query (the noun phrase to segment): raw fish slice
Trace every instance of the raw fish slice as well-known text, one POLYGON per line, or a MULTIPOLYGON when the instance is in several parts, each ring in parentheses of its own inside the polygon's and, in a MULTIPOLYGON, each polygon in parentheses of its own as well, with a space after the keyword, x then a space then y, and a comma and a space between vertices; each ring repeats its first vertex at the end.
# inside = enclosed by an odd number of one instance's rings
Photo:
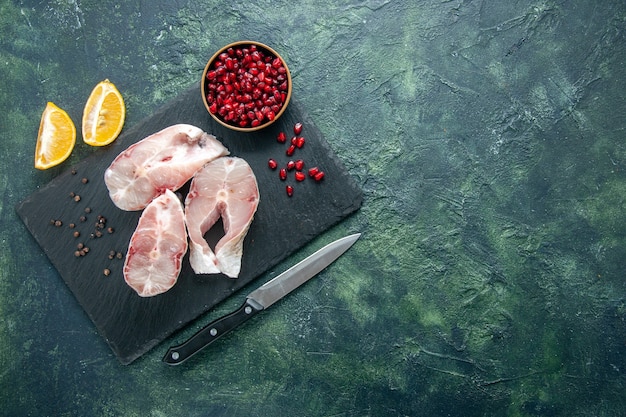
POLYGON ((228 155, 229 151, 213 136, 206 133, 197 127, 185 124, 178 124, 166 128, 137 142, 118 155, 105 172, 104 180, 111 198, 115 205, 122 209, 131 211, 143 209, 154 198, 161 194, 167 189, 174 191, 183 185, 206 163, 221 156, 228 155))
POLYGON ((196 173, 192 181, 185 203, 185 218, 190 240, 190 264, 196 273, 203 274, 222 273, 235 279, 240 273, 243 250, 243 242, 255 214, 259 200, 259 191, 254 173, 245 160, 233 157, 221 157, 209 163, 196 173), (222 217, 225 235, 217 242, 213 253, 203 235, 222 217))
POLYGON ((127 284, 143 297, 153 296, 167 291, 176 283, 182 264, 182 259, 188 249, 187 236, 184 220, 184 214, 181 202, 171 190, 166 190, 163 194, 153 200, 145 209, 140 218, 136 229, 131 238, 123 270, 124 277, 127 284))

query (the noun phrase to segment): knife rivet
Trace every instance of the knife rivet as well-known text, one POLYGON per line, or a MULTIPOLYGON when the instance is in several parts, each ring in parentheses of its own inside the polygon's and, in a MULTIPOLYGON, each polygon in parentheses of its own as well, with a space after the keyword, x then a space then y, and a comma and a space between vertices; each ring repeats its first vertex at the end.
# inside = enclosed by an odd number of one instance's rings
POLYGON ((246 306, 244 310, 245 312, 245 314, 251 314, 252 310, 253 309, 249 306, 246 306))
POLYGON ((171 357, 174 360, 178 360, 179 358, 180 357, 178 352, 172 352, 171 357))
POLYGON ((216 336, 218 332, 216 328, 211 328, 210 331, 210 335, 212 336, 216 336))

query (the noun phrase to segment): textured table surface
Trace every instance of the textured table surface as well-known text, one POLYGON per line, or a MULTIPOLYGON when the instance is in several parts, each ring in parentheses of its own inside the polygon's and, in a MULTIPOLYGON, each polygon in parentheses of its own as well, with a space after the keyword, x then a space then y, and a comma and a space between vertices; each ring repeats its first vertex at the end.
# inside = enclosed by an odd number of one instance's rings
POLYGON ((0 342, 2 415, 185 416, 403 416, 407 415, 522 416, 616 416, 626 414, 626 144, 626 48, 626 5, 622 0, 584 1, 531 0, 385 1, 162 1, 144 2, 0 1, 0 160, 0 342), (361 210, 317 238, 259 279, 264 282, 326 243, 357 230, 364 235, 350 251, 310 283, 181 366, 172 368, 160 363, 167 346, 181 342, 211 320, 241 304, 246 291, 240 291, 130 365, 121 366, 13 209, 22 199, 95 151, 79 141, 69 162, 42 173, 31 167, 40 116, 48 100, 57 103, 78 122, 87 96, 96 83, 107 77, 119 87, 127 103, 129 129, 198 81, 206 61, 221 45, 244 38, 265 42, 284 55, 294 76, 294 95, 365 194, 361 210))

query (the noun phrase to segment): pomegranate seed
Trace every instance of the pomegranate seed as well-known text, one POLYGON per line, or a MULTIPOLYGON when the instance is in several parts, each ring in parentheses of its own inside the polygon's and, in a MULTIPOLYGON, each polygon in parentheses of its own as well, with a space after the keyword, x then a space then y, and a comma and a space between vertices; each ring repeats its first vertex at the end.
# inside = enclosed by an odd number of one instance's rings
POLYGON ((297 139, 299 139, 295 136, 291 138, 290 143, 295 146, 297 143, 297 139))
POLYGON ((287 177, 287 170, 285 168, 281 168, 279 172, 279 178, 284 181, 287 177))
POLYGON ((286 141, 286 137, 285 133, 281 131, 278 135, 277 137, 277 141, 280 143, 285 143, 286 141))
POLYGON ((325 175, 323 171, 317 172, 314 176, 315 181, 319 182, 320 181, 324 178, 325 175))
POLYGON ((292 156, 294 154, 296 147, 295 145, 290 145, 286 152, 287 157, 288 156, 292 156))
POLYGON ((300 182, 305 180, 306 177, 305 174, 299 171, 298 170, 295 174, 295 177, 296 181, 300 182))
POLYGON ((298 159, 300 160, 295 161, 295 169, 298 171, 302 171, 302 170, 304 166, 304 161, 302 159, 298 159))
POLYGON ((294 189, 291 185, 287 185, 286 188, 286 192, 289 197, 292 197, 294 190, 294 189))
POLYGON ((313 167, 308 170, 308 172, 309 176, 313 177, 320 172, 319 168, 317 167, 313 167))
POLYGON ((273 121, 280 112, 288 93, 288 86, 284 64, 279 58, 271 55, 267 50, 250 45, 232 47, 221 53, 212 64, 205 77, 204 86, 208 105, 217 104, 208 110, 227 123, 238 126, 257 126, 273 121), (221 109, 228 103, 233 107, 221 109), (254 112, 254 116, 249 115, 250 111, 254 112), (242 103, 245 107, 240 110, 242 103))
POLYGON ((303 127, 302 123, 299 122, 294 125, 294 133, 295 135, 299 135, 302 131, 303 127))
POLYGON ((268 161, 268 165, 270 169, 274 170, 276 169, 278 165, 276 161, 275 160, 270 158, 268 161))
POLYGON ((288 162, 286 167, 287 171, 292 171, 296 166, 296 164, 293 160, 288 161, 288 162))
POLYGON ((296 145, 298 148, 302 148, 304 146, 305 142, 305 138, 303 137, 298 137, 296 143, 296 145))

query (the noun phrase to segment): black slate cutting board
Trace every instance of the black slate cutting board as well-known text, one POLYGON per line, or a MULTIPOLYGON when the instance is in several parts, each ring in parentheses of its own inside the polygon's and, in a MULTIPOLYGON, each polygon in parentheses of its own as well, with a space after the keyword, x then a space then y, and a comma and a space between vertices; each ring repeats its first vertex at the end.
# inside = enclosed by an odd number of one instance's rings
MULTIPOLYGON (((195 85, 148 118, 126 131, 110 146, 102 149, 57 177, 47 185, 32 194, 17 206, 17 212, 122 364, 129 364, 173 333, 274 266, 315 237, 359 208, 362 201, 361 191, 332 151, 319 131, 296 102, 292 101, 283 116, 271 126, 258 132, 245 134, 228 130, 214 121, 204 108, 199 91, 199 85, 195 85), (109 252, 125 254, 141 212, 126 212, 116 208, 110 200, 103 179, 104 171, 118 154, 133 143, 176 122, 195 125, 214 135, 228 147, 232 155, 245 158, 255 172, 260 190, 260 201, 256 215, 245 240, 240 278, 232 279, 222 275, 195 275, 186 255, 178 282, 170 291, 154 297, 142 298, 124 283, 122 271, 123 259, 109 259, 109 252), (280 181, 277 171, 269 170, 267 163, 269 157, 275 158, 282 167, 289 159, 303 159, 308 167, 317 166, 326 173, 325 179, 318 183, 309 178, 297 184, 291 171, 287 181, 280 181), (284 131, 289 139, 293 134, 293 124, 298 121, 304 124, 305 145, 290 158, 285 155, 287 145, 276 142, 277 132, 284 131), (90 249, 84 256, 75 256, 79 242, 90 249), (294 194, 290 199, 285 192, 286 183, 294 186, 294 194), (101 230, 96 226, 99 216, 105 217, 106 225, 101 230), (62 222, 61 226, 52 224, 56 219, 62 222), (71 195, 81 196, 77 202, 71 195), (81 235, 77 238, 72 235, 78 231, 81 235), (109 275, 104 274, 105 269, 111 270, 109 275)), ((214 227, 207 236, 209 243, 216 241, 223 232, 214 227)))

